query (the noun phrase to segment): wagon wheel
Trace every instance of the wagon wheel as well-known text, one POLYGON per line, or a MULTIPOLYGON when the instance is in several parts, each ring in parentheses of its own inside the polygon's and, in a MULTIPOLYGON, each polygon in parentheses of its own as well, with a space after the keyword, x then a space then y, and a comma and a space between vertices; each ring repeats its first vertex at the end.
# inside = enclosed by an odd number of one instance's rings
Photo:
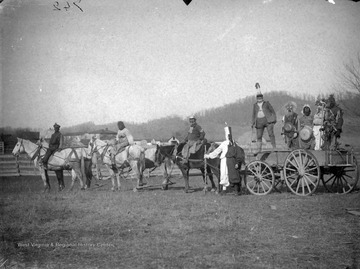
POLYGON ((275 180, 274 172, 270 165, 262 161, 258 160, 254 160, 247 165, 245 169, 245 180, 247 189, 253 194, 258 195, 265 195, 271 192, 274 186, 275 180))
POLYGON ((288 187, 293 193, 298 195, 303 196, 311 195, 315 191, 319 184, 320 178, 320 168, 318 162, 315 157, 312 153, 302 149, 297 149, 289 153, 284 163, 284 176, 286 183, 288 187))
POLYGON ((330 177, 326 179, 322 178, 323 183, 325 187, 329 192, 343 194, 351 192, 356 186, 359 178, 359 169, 357 163, 356 157, 353 155, 352 165, 346 166, 339 166, 331 167, 329 171, 330 177))

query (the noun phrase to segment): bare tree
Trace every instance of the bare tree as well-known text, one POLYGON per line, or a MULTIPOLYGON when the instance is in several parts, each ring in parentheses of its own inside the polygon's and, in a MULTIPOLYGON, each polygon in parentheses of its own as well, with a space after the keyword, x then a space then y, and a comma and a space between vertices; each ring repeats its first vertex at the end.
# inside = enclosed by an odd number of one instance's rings
POLYGON ((347 91, 355 92, 360 93, 360 52, 359 54, 358 52, 356 60, 352 59, 347 63, 344 64, 344 70, 339 76, 340 81, 342 88, 343 88, 347 91))

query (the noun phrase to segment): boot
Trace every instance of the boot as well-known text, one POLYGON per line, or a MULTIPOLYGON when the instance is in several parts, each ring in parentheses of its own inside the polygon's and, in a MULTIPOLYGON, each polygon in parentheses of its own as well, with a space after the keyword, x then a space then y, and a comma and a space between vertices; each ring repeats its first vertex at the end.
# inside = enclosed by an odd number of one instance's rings
POLYGON ((256 147, 257 147, 254 153, 254 156, 258 155, 257 154, 261 152, 262 148, 262 142, 261 141, 259 142, 260 141, 256 142, 256 147))

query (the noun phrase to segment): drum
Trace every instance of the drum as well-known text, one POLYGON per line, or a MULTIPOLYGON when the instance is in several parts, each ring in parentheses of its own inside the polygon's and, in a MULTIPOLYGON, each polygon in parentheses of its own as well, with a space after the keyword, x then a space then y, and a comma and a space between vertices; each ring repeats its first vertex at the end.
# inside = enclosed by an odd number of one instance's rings
POLYGON ((295 130, 295 128, 293 124, 289 122, 286 122, 284 125, 284 131, 286 132, 290 132, 295 130))
POLYGON ((309 126, 304 126, 300 131, 299 135, 302 141, 306 142, 310 141, 313 136, 313 131, 311 127, 309 126))

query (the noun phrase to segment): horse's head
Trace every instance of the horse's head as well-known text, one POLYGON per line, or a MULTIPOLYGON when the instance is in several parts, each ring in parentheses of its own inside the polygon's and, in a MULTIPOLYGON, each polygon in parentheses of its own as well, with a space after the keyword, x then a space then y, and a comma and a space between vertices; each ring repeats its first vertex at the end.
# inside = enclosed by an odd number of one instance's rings
POLYGON ((17 157, 18 156, 20 155, 18 154, 25 152, 25 149, 23 143, 23 139, 19 138, 17 138, 18 141, 15 146, 12 152, 13 155, 17 157))
POLYGON ((87 148, 91 155, 94 153, 95 153, 95 148, 94 150, 95 146, 95 143, 94 143, 96 139, 96 137, 94 136, 92 136, 89 141, 88 146, 87 148))
POLYGON ((105 144, 106 146, 106 142, 102 141, 94 136, 92 136, 90 140, 88 145, 88 149, 90 152, 90 154, 99 153, 99 150, 104 147, 105 144))
POLYGON ((210 146, 207 150, 207 154, 211 153, 212 152, 218 147, 220 146, 216 143, 214 142, 213 141, 210 145, 210 146))

